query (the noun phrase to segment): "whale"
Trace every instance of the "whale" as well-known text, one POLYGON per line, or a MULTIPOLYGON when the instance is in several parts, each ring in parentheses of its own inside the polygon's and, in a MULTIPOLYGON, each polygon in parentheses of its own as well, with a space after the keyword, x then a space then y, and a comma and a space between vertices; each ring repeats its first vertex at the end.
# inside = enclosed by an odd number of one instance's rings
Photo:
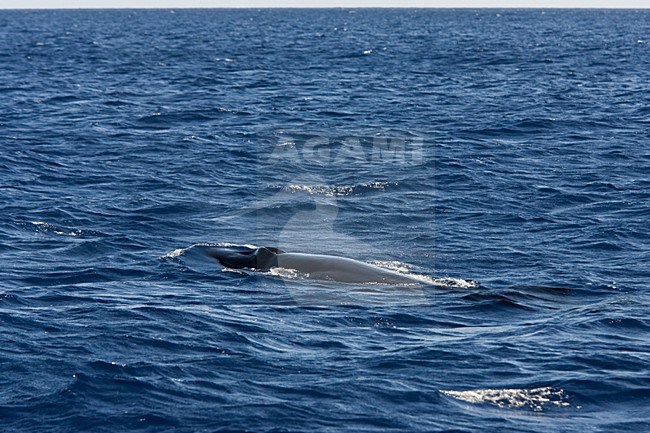
POLYGON ((311 279, 326 280, 349 283, 407 284, 420 284, 424 281, 415 276, 394 271, 361 261, 344 257, 329 255, 286 252, 276 247, 228 246, 209 247, 205 251, 207 255, 213 258, 224 267, 232 269, 249 269, 257 271, 267 272, 273 268, 281 268, 295 270, 311 279))

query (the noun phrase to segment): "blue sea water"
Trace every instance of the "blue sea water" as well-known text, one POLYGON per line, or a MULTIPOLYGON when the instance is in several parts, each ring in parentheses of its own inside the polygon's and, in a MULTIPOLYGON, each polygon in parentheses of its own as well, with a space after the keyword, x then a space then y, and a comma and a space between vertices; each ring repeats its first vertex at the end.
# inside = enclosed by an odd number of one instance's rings
POLYGON ((1 11, 0 16, 0 428, 1 432, 260 431, 644 432, 650 430, 650 236, 650 11, 468 10, 127 10, 123 11, 1 11), (412 287, 317 281, 285 269, 267 274, 223 269, 203 254, 207 246, 226 243, 279 246, 290 251, 343 255, 416 275, 433 284, 412 287))

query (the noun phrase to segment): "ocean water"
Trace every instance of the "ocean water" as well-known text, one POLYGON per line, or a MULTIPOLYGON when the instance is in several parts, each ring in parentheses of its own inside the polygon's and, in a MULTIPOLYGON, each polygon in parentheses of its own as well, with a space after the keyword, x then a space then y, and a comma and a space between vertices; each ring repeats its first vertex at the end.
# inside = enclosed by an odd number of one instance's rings
POLYGON ((229 431, 382 432, 386 431, 523 432, 641 432, 650 430, 650 236, 650 11, 466 10, 135 10, 131 11, 0 11, 0 430, 4 432, 229 431), (289 269, 266 273, 224 269, 204 254, 206 246, 221 244, 270 245, 291 251, 342 255, 415 275, 430 284, 399 286, 318 281, 289 269))

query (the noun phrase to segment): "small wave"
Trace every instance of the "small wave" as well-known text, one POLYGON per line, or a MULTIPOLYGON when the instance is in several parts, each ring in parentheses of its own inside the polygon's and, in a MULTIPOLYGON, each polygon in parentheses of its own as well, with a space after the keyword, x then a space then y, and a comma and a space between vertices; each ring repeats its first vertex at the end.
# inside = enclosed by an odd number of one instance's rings
POLYGON ((281 190, 286 192, 293 193, 304 192, 310 195, 320 195, 329 197, 346 196, 362 194, 366 191, 370 191, 374 190, 379 191, 383 191, 391 184, 388 182, 371 182, 358 185, 343 185, 339 186, 331 185, 319 185, 297 184, 291 184, 283 186, 281 190))
POLYGON ((220 62, 229 63, 236 62, 237 60, 233 58, 229 58, 227 57, 223 58, 219 57, 216 57, 211 60, 214 62, 220 62))
POLYGON ((81 229, 57 227, 48 223, 43 222, 39 221, 34 221, 30 223, 37 227, 37 230, 46 233, 51 233, 55 235, 76 237, 81 235, 84 233, 81 229))
POLYGON ((477 281, 471 280, 466 280, 459 278, 446 277, 442 278, 437 278, 425 277, 435 285, 450 288, 467 289, 476 288, 480 285, 477 281))
POLYGON ((362 51, 352 52, 350 53, 342 54, 336 57, 337 58, 342 59, 346 59, 361 58, 369 55, 373 53, 375 51, 371 50, 364 50, 362 51))
POLYGON ((180 248, 182 249, 177 249, 170 252, 160 257, 163 258, 175 258, 179 257, 187 251, 187 248, 180 248))
POLYGON ((462 401, 475 404, 488 404, 509 409, 529 409, 539 413, 548 407, 565 407, 570 406, 567 395, 562 389, 554 389, 550 387, 541 387, 530 389, 485 389, 461 391, 449 390, 440 390, 442 394, 453 398, 462 401))
POLYGON ((224 266, 221 270, 222 273, 232 273, 242 275, 248 275, 248 273, 241 269, 237 269, 225 267, 224 266))
POLYGON ((54 104, 59 103, 67 103, 76 102, 80 100, 77 96, 73 95, 58 95, 60 96, 56 96, 48 98, 43 100, 43 103, 50 103, 54 104))
POLYGON ((8 293, 0 293, 0 306, 12 307, 19 306, 24 306, 29 304, 26 299, 20 296, 14 294, 8 293))

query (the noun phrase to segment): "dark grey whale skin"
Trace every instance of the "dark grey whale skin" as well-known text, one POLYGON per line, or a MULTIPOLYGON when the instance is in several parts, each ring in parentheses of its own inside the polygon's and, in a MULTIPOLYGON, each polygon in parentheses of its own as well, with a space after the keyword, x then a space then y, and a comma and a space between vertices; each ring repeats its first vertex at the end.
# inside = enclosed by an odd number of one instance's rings
POLYGON ((224 267, 235 269, 252 269, 260 271, 267 271, 276 267, 295 270, 307 274, 310 278, 322 280, 330 280, 351 283, 415 284, 422 284, 422 281, 411 276, 386 269, 367 263, 349 258, 327 255, 296 253, 289 253, 273 247, 262 247, 254 248, 243 246, 227 246, 225 247, 213 247, 206 249, 206 253, 215 259, 224 267))

